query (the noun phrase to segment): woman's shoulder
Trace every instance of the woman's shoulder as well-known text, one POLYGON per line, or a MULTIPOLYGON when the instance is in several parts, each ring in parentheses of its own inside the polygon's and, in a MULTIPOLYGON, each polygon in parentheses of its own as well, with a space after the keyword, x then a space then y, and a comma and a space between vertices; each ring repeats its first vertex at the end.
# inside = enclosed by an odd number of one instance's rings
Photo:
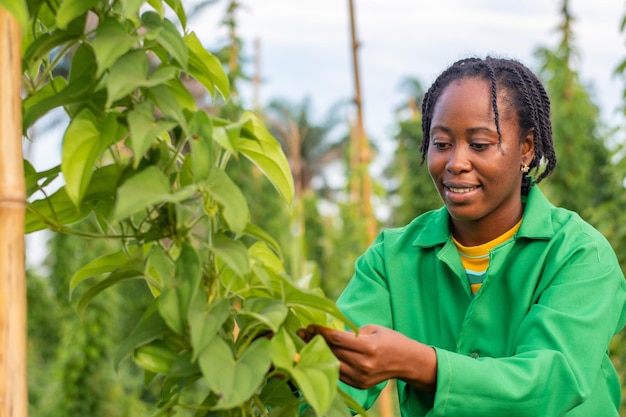
POLYGON ((441 208, 425 212, 419 215, 407 224, 402 226, 392 227, 383 229, 379 235, 375 243, 387 245, 395 244, 417 246, 429 245, 444 242, 449 238, 449 216, 445 206, 441 208))
POLYGON ((578 213, 568 208, 553 205, 539 190, 535 190, 529 197, 528 206, 529 210, 525 214, 525 218, 520 231, 522 236, 548 241, 553 245, 594 249, 600 253, 613 252, 610 242, 601 232, 578 213))

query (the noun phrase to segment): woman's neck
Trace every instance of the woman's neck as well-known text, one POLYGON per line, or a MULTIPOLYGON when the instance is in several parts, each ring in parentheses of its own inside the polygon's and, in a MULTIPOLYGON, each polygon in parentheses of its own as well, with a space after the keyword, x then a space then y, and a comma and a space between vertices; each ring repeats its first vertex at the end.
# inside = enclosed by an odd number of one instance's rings
POLYGON ((481 245, 490 241, 505 233, 517 224, 522 217, 524 209, 523 204, 517 216, 509 216, 503 219, 486 218, 472 221, 467 221, 451 218, 451 232, 455 239, 463 245, 468 247, 481 245))

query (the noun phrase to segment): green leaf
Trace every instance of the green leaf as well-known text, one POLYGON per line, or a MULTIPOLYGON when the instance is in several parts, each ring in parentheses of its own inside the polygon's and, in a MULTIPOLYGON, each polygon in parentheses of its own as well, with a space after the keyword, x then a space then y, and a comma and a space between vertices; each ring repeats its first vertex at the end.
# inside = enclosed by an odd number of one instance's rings
POLYGON ((114 114, 109 114, 104 122, 99 121, 89 109, 84 109, 70 122, 63 139, 61 168, 66 182, 66 188, 69 196, 76 205, 80 205, 93 173, 93 168, 100 159, 103 153, 117 138, 117 122, 114 114))
POLYGON ((180 335, 184 335, 186 330, 186 324, 190 306, 198 291, 201 277, 201 262, 197 252, 189 243, 184 243, 175 265, 175 277, 166 281, 158 301, 158 309, 160 314, 171 329, 180 335))
POLYGON ((344 404, 359 415, 363 417, 367 417, 367 411, 358 402, 342 389, 338 386, 337 390, 340 395, 339 395, 343 400, 344 404))
POLYGON ((144 2, 144 0, 122 0, 123 8, 122 6, 123 13, 122 11, 122 16, 127 19, 132 19, 136 16, 144 2))
POLYGON ((41 172, 36 172, 32 164, 25 159, 23 161, 26 186, 26 196, 29 197, 38 190, 43 189, 58 177, 60 170, 60 165, 41 172), (40 185, 39 181, 43 179, 44 180, 40 185))
POLYGON ((252 245, 251 245, 248 251, 251 258, 252 259, 261 263, 265 267, 270 269, 277 274, 285 273, 285 268, 283 262, 265 243, 261 242, 256 242, 252 245))
POLYGON ((294 361, 297 353, 296 345, 283 326, 271 339, 272 351, 272 363, 276 369, 290 373, 295 365, 294 361))
POLYGON ((288 380, 284 378, 275 377, 269 379, 263 388, 259 396, 262 403, 271 409, 270 417, 299 417, 299 407, 301 402, 294 394, 288 380))
POLYGON ((133 167, 137 168, 141 160, 147 151, 152 145, 156 138, 174 128, 177 123, 164 120, 155 120, 154 113, 154 107, 150 101, 140 103, 135 109, 129 111, 127 118, 130 130, 130 146, 134 153, 133 167))
POLYGON ((155 283, 148 285, 154 297, 159 296, 162 288, 162 284, 168 280, 170 276, 174 276, 174 266, 173 262, 160 245, 154 245, 151 249, 146 261, 145 273, 155 283))
POLYGON ((250 272, 250 267, 248 255, 245 245, 241 242, 233 239, 221 233, 214 234, 214 236, 209 249, 214 253, 239 276, 242 276, 250 272))
POLYGON ((189 312, 189 319, 191 338, 191 344, 193 348, 192 362, 196 360, 199 354, 203 353, 230 315, 231 311, 230 303, 227 299, 221 298, 214 301, 207 308, 206 301, 200 297, 196 297, 191 306, 189 312))
POLYGON ((164 14, 164 10, 162 0, 147 0, 147 3, 151 5, 157 12, 159 17, 162 17, 164 14))
POLYGON ((199 356, 198 361, 205 381, 211 390, 215 392, 219 399, 214 409, 223 410, 235 407, 250 398, 263 382, 271 363, 271 350, 270 341, 265 338, 260 338, 250 344, 241 356, 235 359, 229 346, 221 337, 214 337, 210 344, 199 356))
POLYGON ((140 257, 131 258, 126 264, 115 270, 104 279, 91 287, 80 297, 77 307, 77 310, 79 314, 83 313, 86 307, 93 298, 104 290, 122 281, 133 279, 143 278, 143 259, 140 257))
MULTIPOLYGON (((341 395, 335 395, 333 400, 324 417, 352 417, 353 415, 350 409, 344 400, 344 397, 341 395)), ((301 415, 301 417, 317 417, 317 415, 311 407, 308 407, 301 415)), ((367 413, 361 415, 361 417, 367 417, 367 413)), ((357 409, 364 410, 360 405, 357 409)), ((338 386, 337 388, 337 393, 340 393, 338 386)))
POLYGON ((244 300, 244 303, 242 307, 238 312, 238 316, 245 318, 247 321, 252 320, 258 323, 262 323, 273 332, 277 332, 280 327, 284 322, 288 314, 288 308, 282 301, 263 297, 251 297, 244 300))
POLYGON ((107 97, 106 108, 109 108, 115 101, 128 95, 146 82, 148 74, 148 61, 147 57, 143 51, 133 51, 121 57, 114 63, 110 69, 107 85, 107 97))
POLYGON ((119 58, 125 54, 137 43, 138 39, 130 34, 127 30, 117 19, 112 18, 108 18, 100 23, 96 31, 95 36, 92 42, 93 47, 98 69, 96 75, 98 78, 105 71, 112 67, 119 58))
POLYGON ((190 383, 200 378, 201 376, 201 372, 197 363, 192 362, 192 352, 187 351, 179 355, 176 361, 172 365, 169 372, 169 377, 175 377, 186 378, 190 377, 190 383))
POLYGON ((242 132, 242 136, 237 146, 237 150, 242 153, 252 162, 259 167, 288 204, 292 202, 294 195, 294 186, 292 174, 287 160, 278 141, 271 135, 254 114, 250 112, 246 112, 242 117, 243 125, 242 132))
POLYGON ((167 19, 162 22, 162 28, 156 39, 157 43, 160 45, 176 60, 183 70, 187 70, 189 63, 189 56, 187 46, 183 38, 174 24, 167 19))
MULTIPOLYGON (((162 13, 158 13, 153 11, 147 11, 141 15, 141 23, 143 31, 144 42, 154 40, 158 37, 159 33, 162 29, 163 23, 163 17, 162 13)), ((159 2, 160 5, 162 0, 154 0, 159 2)))
POLYGON ((168 374, 173 364, 177 359, 178 355, 163 343, 159 341, 156 341, 140 347, 135 351, 134 359, 137 364, 144 369, 157 374, 168 374))
POLYGON ((171 9, 175 12, 180 22, 183 29, 185 29, 187 24, 187 19, 183 5, 181 0, 165 0, 165 3, 169 5, 171 9))
POLYGON ((173 79, 178 79, 180 70, 174 66, 162 64, 155 70, 150 74, 148 79, 143 82, 143 86, 150 87, 155 86, 161 84, 165 84, 169 81, 173 79))
POLYGON ((32 202, 27 202, 27 211, 25 217, 25 234, 49 228, 57 231, 57 226, 74 223, 86 217, 91 210, 91 206, 87 205, 82 205, 78 207, 72 202, 67 194, 65 187, 63 187, 47 198, 40 199, 32 202))
POLYGON ((180 78, 174 78, 167 81, 167 85, 170 89, 176 99, 178 104, 183 110, 187 110, 194 113, 197 109, 197 104, 195 99, 187 87, 185 86, 180 78))
POLYGON ((237 156, 238 152, 235 147, 231 142, 230 137, 226 128, 222 126, 218 126, 214 128, 213 140, 219 144, 223 148, 227 151, 237 156))
POLYGON ((41 34, 29 45, 24 53, 24 59, 25 68, 29 68, 30 71, 35 71, 41 60, 53 50, 60 47, 66 43, 79 39, 84 33, 81 27, 80 32, 73 27, 71 27, 67 30, 57 30, 51 33, 47 32, 41 34))
POLYGON ((99 2, 99 0, 64 0, 60 5, 56 17, 56 21, 59 28, 64 29, 75 19, 85 13, 99 2))
POLYGON ((116 165, 106 165, 106 166, 98 168, 94 171, 90 182, 84 196, 83 201, 92 201, 100 203, 114 200, 118 182, 121 174, 120 168, 116 165))
POLYGON ((322 336, 317 335, 307 344, 303 348, 300 353, 300 360, 290 372, 290 373, 307 401, 315 411, 318 416, 325 415, 327 411, 333 402, 336 392, 337 383, 339 379, 339 362, 327 345, 322 336))
POLYGON ((70 298, 76 286, 85 280, 104 273, 109 273, 116 269, 117 269, 124 265, 128 262, 129 258, 128 254, 124 251, 121 251, 102 256, 94 260, 83 266, 77 271, 75 273, 70 280, 69 291, 70 298))
MULTIPOLYGON (((99 205, 104 205, 113 200, 119 175, 119 171, 115 165, 109 165, 95 170, 80 207, 76 207, 67 194, 65 187, 62 187, 49 197, 36 200, 27 204, 25 233, 29 233, 47 228, 58 230, 59 226, 74 223, 84 218, 93 210, 98 209, 99 205)), ((41 187, 44 187, 58 175, 60 168, 56 167, 49 170, 36 174, 37 178, 46 178, 41 187)))
POLYGON ((194 113, 191 119, 189 128, 191 137, 190 143, 191 151, 190 155, 192 164, 193 178, 197 181, 203 180, 209 177, 212 165, 212 132, 213 132, 211 119, 207 115, 206 111, 202 110, 194 113))
POLYGON ((26 195, 29 196, 38 189, 38 182, 37 173, 32 165, 28 160, 24 159, 23 161, 23 165, 25 180, 26 191, 26 195))
POLYGON ((169 87, 165 85, 158 85, 147 90, 147 95, 157 106, 163 115, 171 120, 175 121, 182 127, 184 131, 187 131, 187 123, 180 104, 175 95, 169 87))
POLYGON ((285 294, 284 295, 286 304, 291 307, 304 307, 324 312, 340 320, 356 332, 358 329, 354 323, 353 323, 339 310, 334 302, 322 296, 317 294, 311 290, 306 290, 296 287, 285 278, 283 282, 285 294))
POLYGON ((211 168, 209 176, 203 183, 201 187, 208 192, 213 199, 221 206, 224 219, 232 231, 238 235, 242 234, 250 220, 250 215, 246 199, 240 189, 231 179, 225 171, 218 168, 211 168))
MULTIPOLYGON (((24 114, 23 125, 24 133, 37 120, 49 111, 57 107, 64 106, 68 106, 80 103, 83 109, 88 102, 93 98, 93 93, 97 86, 99 81, 95 78, 96 65, 95 58, 89 47, 82 44, 77 48, 72 60, 72 64, 69 83, 63 89, 59 88, 60 85, 65 83, 56 78, 54 88, 46 89, 44 95, 33 100, 27 99, 24 105, 24 114)), ((39 92, 35 95, 39 96, 39 92)))
POLYGON ((146 318, 141 320, 126 339, 122 343, 117 350, 114 359, 114 365, 115 369, 118 369, 120 363, 132 353, 135 349, 152 342, 158 339, 162 339, 165 334, 168 330, 168 327, 158 314, 151 314, 146 318))
POLYGON ((213 97, 216 89, 226 100, 230 94, 230 90, 228 78, 219 59, 206 50, 202 45, 195 33, 191 32, 184 38, 189 52, 189 67, 188 72, 205 87, 213 97))
POLYGON ((126 180, 118 189, 114 217, 118 220, 124 219, 137 212, 153 205, 167 201, 170 195, 170 186, 167 177, 155 166, 150 166, 126 180))
POLYGON ((276 254, 281 262, 283 258, 280 246, 274 237, 270 234, 258 226, 257 226, 249 222, 244 232, 247 235, 255 238, 267 243, 276 254))
POLYGON ((20 25, 23 31, 27 28, 28 24, 29 16, 27 4, 26 0, 0 0, 0 6, 8 11, 17 21, 20 25))
POLYGON ((24 115, 23 130, 26 131, 28 127, 46 112, 56 106, 57 95, 66 88, 67 82, 64 77, 59 76, 53 78, 33 94, 25 98, 23 102, 23 109, 24 115))

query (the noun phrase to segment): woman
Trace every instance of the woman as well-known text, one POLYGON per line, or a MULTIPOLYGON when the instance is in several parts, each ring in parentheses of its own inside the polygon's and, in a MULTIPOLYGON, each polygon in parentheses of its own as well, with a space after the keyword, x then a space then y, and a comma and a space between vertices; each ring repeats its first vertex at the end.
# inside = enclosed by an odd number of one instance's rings
POLYGON ((412 416, 618 416, 621 394, 620 383, 606 351, 610 340, 625 324, 626 282, 615 255, 605 238, 575 213, 549 204, 536 185, 554 169, 556 163, 551 134, 549 98, 537 77, 517 60, 489 58, 458 60, 438 77, 423 99, 423 140, 421 151, 445 207, 421 215, 405 227, 383 231, 356 263, 355 273, 337 304, 360 328, 358 335, 313 325, 300 333, 305 340, 321 333, 340 361, 341 378, 350 394, 368 409, 388 379, 396 379, 402 416, 412 416))

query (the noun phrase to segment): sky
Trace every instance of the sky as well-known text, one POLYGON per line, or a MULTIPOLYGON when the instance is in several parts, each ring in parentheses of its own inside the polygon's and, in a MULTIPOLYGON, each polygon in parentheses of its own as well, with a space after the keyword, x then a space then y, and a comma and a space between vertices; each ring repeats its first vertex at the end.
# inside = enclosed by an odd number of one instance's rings
MULTIPOLYGON (((538 68, 534 53, 539 47, 554 48, 559 40, 556 29, 560 19, 560 0, 503 1, 499 0, 449 0, 427 1, 403 0, 354 0, 357 37, 360 43, 358 56, 365 127, 371 139, 383 149, 389 149, 394 123, 394 109, 405 101, 407 96, 400 88, 401 81, 408 77, 417 78, 426 89, 439 73, 456 60, 472 55, 484 56, 490 54, 519 59, 533 70, 538 68)), ((318 121, 323 121, 328 110, 337 102, 349 100, 354 96, 348 0, 241 0, 243 6, 237 14, 239 35, 243 41, 243 53, 249 60, 248 73, 253 74, 254 40, 260 41, 260 65, 263 82, 260 89, 261 105, 276 97, 300 104, 308 97, 318 121)), ((580 53, 577 66, 583 82, 591 87, 595 103, 600 106, 604 119, 613 123, 623 123, 616 110, 620 102, 624 85, 622 80, 612 75, 616 67, 626 56, 625 35, 619 32, 620 21, 626 12, 626 2, 622 0, 570 0, 570 11, 574 17, 575 45, 580 53)), ((219 29, 219 21, 224 17, 225 2, 221 0, 218 4, 207 8, 200 14, 190 17, 190 27, 209 48, 225 40, 225 29, 219 29)), ((252 89, 245 85, 241 87, 243 99, 252 107, 252 89)))
MULTIPOLYGON (((358 54, 365 127, 370 138, 380 150, 371 170, 381 169, 391 154, 395 109, 406 101, 407 95, 399 88, 403 78, 414 77, 427 88, 439 73, 456 60, 467 56, 493 54, 519 59, 532 69, 536 69, 535 50, 540 47, 554 48, 558 41, 555 31, 559 21, 559 0, 504 1, 500 0, 354 0, 357 37, 361 45, 358 54)), ((240 0, 243 6, 238 15, 238 34, 243 40, 243 55, 248 58, 247 71, 252 76, 255 40, 259 40, 262 84, 259 92, 262 106, 272 99, 284 99, 294 103, 310 99, 315 121, 322 123, 333 104, 349 100, 354 96, 348 0, 240 0)), ((570 10, 574 17, 575 44, 579 51, 578 69, 584 82, 592 88, 594 100, 600 107, 605 120, 624 126, 624 121, 616 113, 624 88, 624 81, 611 75, 618 63, 626 57, 625 34, 620 34, 619 25, 626 10, 626 0, 570 0, 570 10)), ((224 44, 228 32, 220 25, 227 1, 220 1, 189 18, 189 30, 195 31, 208 49, 224 44)), ((25 153, 40 171, 60 164, 60 133, 56 130, 42 132, 34 145, 25 148, 25 153)), ((249 84, 240 86, 243 103, 252 109, 252 91, 249 84)), ((37 264, 42 238, 33 235, 30 254, 37 264)), ((183 0, 187 11, 201 0, 183 0)))

